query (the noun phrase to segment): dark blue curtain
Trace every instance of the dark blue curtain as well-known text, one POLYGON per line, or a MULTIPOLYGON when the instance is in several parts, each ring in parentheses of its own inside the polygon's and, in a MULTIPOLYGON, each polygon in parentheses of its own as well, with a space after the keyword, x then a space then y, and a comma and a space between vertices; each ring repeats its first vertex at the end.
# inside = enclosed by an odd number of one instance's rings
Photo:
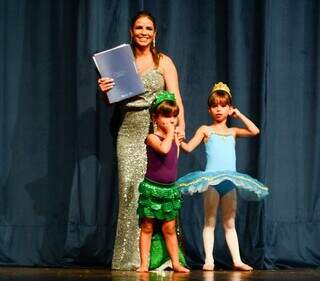
MULTIPOLYGON (((115 234, 117 210, 117 178, 115 150, 115 137, 118 123, 116 106, 108 106, 96 87, 97 74, 91 59, 93 53, 130 41, 128 33, 131 16, 141 9, 146 9, 155 15, 158 25, 157 47, 173 58, 179 73, 181 91, 185 106, 188 138, 202 124, 210 122, 206 107, 206 100, 213 83, 220 80, 227 82, 233 91, 235 104, 261 127, 261 135, 255 139, 240 139, 237 144, 238 170, 256 177, 270 188, 270 196, 263 202, 247 202, 239 199, 237 224, 241 253, 244 260, 257 268, 315 267, 320 265, 320 245, 317 241, 320 234, 320 107, 319 94, 320 36, 319 1, 264 0, 192 1, 72 0, 68 1, 0 0, 0 252, 0 265, 52 266, 75 265, 110 265, 115 234)), ((184 207, 181 213, 181 223, 188 262, 195 269, 203 263, 201 231, 203 223, 202 194, 184 198, 184 207)), ((205 167, 203 146, 191 155, 182 154, 180 158, 179 175, 205 167)), ((216 235, 215 254, 217 265, 229 267, 231 262, 219 221, 216 235)))

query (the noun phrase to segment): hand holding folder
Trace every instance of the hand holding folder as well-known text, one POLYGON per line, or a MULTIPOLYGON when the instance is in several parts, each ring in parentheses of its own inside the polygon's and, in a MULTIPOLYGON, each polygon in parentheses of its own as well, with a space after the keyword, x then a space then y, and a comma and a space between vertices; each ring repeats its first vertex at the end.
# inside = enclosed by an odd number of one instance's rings
POLYGON ((97 53, 93 55, 93 59, 99 72, 102 77, 109 77, 114 79, 115 84, 113 88, 109 91, 107 95, 110 103, 114 103, 143 93, 144 91, 144 86, 140 76, 137 71, 133 54, 131 48, 130 44, 123 44, 114 48, 101 52, 97 53))

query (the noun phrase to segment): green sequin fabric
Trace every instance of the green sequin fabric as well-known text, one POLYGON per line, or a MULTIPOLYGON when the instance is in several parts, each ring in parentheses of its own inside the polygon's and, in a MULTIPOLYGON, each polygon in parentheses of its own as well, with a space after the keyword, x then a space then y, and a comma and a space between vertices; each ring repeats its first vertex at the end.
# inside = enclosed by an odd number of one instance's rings
POLYGON ((146 179, 140 183, 139 188, 140 196, 139 196, 137 213, 139 216, 139 218, 154 218, 160 220, 167 220, 167 221, 175 219, 177 216, 181 207, 181 195, 180 191, 175 184, 169 185, 165 185, 157 183, 151 182, 146 179))
MULTIPOLYGON (((166 247, 165 242, 162 235, 160 233, 156 233, 152 238, 151 245, 150 256, 149 265, 149 269, 152 270, 157 268, 163 264, 170 259, 166 247)), ((179 261, 183 266, 187 266, 185 258, 183 252, 179 246, 179 261)))

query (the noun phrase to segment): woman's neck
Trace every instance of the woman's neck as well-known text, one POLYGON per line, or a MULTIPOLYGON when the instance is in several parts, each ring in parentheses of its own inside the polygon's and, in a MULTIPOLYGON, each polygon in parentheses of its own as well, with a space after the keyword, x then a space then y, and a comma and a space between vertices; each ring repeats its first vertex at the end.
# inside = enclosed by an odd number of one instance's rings
POLYGON ((151 51, 149 46, 145 47, 135 47, 135 55, 136 59, 138 57, 146 57, 152 55, 151 51))

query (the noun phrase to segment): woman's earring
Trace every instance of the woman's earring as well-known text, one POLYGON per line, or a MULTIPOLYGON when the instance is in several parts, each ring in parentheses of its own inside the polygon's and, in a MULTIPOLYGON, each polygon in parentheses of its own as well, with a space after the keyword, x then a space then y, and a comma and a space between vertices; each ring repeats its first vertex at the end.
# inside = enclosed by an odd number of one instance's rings
POLYGON ((153 48, 157 47, 156 46, 155 37, 153 40, 153 48))

